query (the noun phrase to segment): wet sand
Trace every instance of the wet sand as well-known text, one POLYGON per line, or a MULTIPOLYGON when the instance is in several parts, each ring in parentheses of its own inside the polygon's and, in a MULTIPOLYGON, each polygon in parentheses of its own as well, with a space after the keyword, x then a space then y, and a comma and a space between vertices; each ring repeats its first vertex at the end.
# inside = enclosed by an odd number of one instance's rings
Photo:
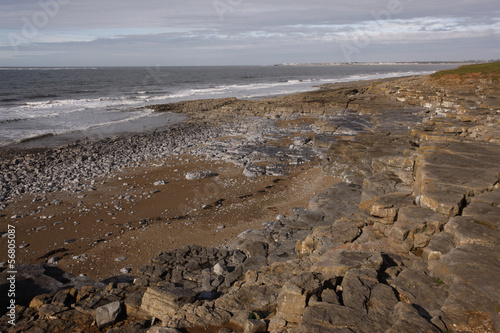
POLYGON ((167 251, 190 244, 206 246, 219 246, 234 238, 240 233, 251 228, 261 228, 263 222, 274 220, 278 214, 292 214, 293 207, 307 207, 310 198, 338 182, 335 178, 323 175, 317 161, 291 168, 287 176, 280 177, 262 176, 253 180, 249 179, 242 174, 243 168, 227 162, 211 161, 188 155, 182 155, 149 162, 144 166, 123 171, 108 179, 97 179, 94 185, 95 190, 76 193, 62 192, 47 194, 45 201, 34 201, 35 195, 22 195, 0 212, 6 216, 1 219, 16 226, 17 264, 46 262, 49 258, 60 257, 57 266, 75 275, 84 274, 99 281, 120 274, 122 267, 131 269, 130 275, 137 275, 137 269, 145 264, 160 251, 167 251), (211 170, 219 176, 199 180, 185 180, 186 172, 211 170), (153 185, 158 181, 164 181, 164 185, 153 185))

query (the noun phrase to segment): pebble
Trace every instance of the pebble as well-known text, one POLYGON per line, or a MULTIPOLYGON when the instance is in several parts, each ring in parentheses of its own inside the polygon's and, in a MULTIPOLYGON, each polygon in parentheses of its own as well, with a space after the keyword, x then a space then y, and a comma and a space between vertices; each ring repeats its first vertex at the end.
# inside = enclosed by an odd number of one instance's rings
POLYGON ((114 262, 119 262, 123 261, 127 259, 127 257, 123 256, 119 256, 121 257, 118 257, 114 259, 116 261, 114 262))
POLYGON ((83 254, 81 255, 75 255, 71 257, 74 260, 82 261, 86 261, 88 259, 88 255, 87 254, 83 254))
POLYGON ((220 276, 221 276, 227 273, 227 268, 219 263, 217 263, 214 267, 214 273, 220 276))
POLYGON ((219 175, 209 170, 205 170, 207 171, 194 172, 190 172, 186 173, 185 178, 188 180, 198 180, 216 176, 219 175))
POLYGON ((51 258, 46 262, 49 264, 57 264, 58 262, 61 258, 57 256, 51 258))
MULTIPOLYGON (((207 124, 181 124, 172 129, 154 134, 146 133, 128 138, 124 137, 111 140, 108 139, 94 142, 86 141, 82 143, 75 143, 62 147, 54 148, 40 153, 28 154, 21 151, 9 160, 1 160, 0 165, 0 170, 8 170, 12 176, 8 178, 0 174, 0 203, 23 193, 48 193, 63 190, 74 193, 93 188, 91 180, 109 177, 123 168, 131 168, 138 167, 144 161, 162 158, 166 155, 183 153, 188 148, 216 137, 222 134, 220 129, 212 127, 207 124)), ((20 216, 14 215, 13 219, 20 216)), ((117 179, 123 180, 122 176, 117 179)))

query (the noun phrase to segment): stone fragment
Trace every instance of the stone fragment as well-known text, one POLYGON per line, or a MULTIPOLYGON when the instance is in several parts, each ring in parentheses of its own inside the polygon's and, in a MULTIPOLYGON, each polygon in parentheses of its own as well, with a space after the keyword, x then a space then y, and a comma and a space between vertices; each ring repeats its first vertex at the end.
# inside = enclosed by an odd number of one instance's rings
POLYGON ((482 202, 478 200, 483 200, 480 195, 479 198, 474 197, 471 199, 471 203, 466 206, 463 211, 462 216, 474 217, 481 223, 486 226, 493 230, 497 230, 500 229, 500 221, 498 217, 500 216, 500 207, 494 205, 500 205, 500 202, 482 202))
POLYGON ((142 309, 141 311, 141 306, 143 295, 142 293, 138 292, 134 293, 128 294, 124 301, 125 310, 128 317, 146 317, 147 315, 142 309))
POLYGON ((180 333, 182 332, 174 328, 161 327, 155 326, 156 327, 152 327, 146 332, 149 333, 180 333))
POLYGON ((245 168, 243 172, 244 175, 249 178, 255 178, 265 174, 266 172, 266 167, 253 164, 248 164, 245 168))
POLYGON ((361 231, 358 227, 356 222, 348 219, 340 219, 330 226, 322 226, 315 228, 312 234, 306 237, 305 241, 297 243, 297 251, 300 257, 305 255, 314 254, 320 255, 332 248, 340 246, 346 243, 351 242, 361 234, 361 231))
POLYGON ((361 202, 359 206, 361 210, 376 218, 380 219, 382 223, 387 224, 393 224, 398 214, 399 210, 404 207, 410 206, 413 204, 413 200, 412 196, 406 193, 392 193, 377 197, 370 200, 361 202))
POLYGON ((449 289, 449 294, 441 310, 444 312, 443 319, 448 328, 453 324, 466 324, 470 321, 480 312, 486 321, 494 319, 498 314, 498 301, 500 297, 500 280, 491 277, 500 275, 500 267, 497 262, 500 257, 500 245, 488 246, 473 244, 474 245, 459 246, 442 256, 441 260, 429 261, 429 270, 434 278, 439 278, 449 289))
POLYGON ((388 285, 380 283, 374 286, 371 290, 369 301, 367 302, 366 307, 369 313, 375 313, 381 316, 387 316, 392 310, 398 302, 398 298, 396 296, 395 290, 388 285))
POLYGON ((247 320, 244 327, 244 332, 247 333, 261 333, 266 332, 267 328, 267 325, 265 320, 261 319, 247 319, 247 320))
POLYGON ((389 193, 400 192, 398 185, 402 183, 402 181, 399 177, 392 173, 388 172, 381 172, 369 177, 363 179, 363 190, 361 198, 361 201, 367 201, 384 195, 389 193))
POLYGON ((331 289, 324 289, 321 294, 321 298, 322 302, 326 302, 327 303, 340 305, 340 302, 338 294, 333 290, 331 289))
POLYGON ((216 308, 223 309, 230 311, 234 311, 234 309, 244 310, 249 312, 252 311, 275 312, 277 303, 277 299, 279 291, 279 287, 272 285, 245 285, 240 288, 226 294, 215 300, 215 304, 216 308))
POLYGON ((374 286, 378 284, 377 275, 377 271, 369 268, 355 269, 348 270, 342 281, 342 297, 344 305, 353 308, 361 310, 366 310, 366 306, 370 298, 371 290, 374 286))
POLYGON ((267 244, 263 242, 245 240, 238 245, 238 249, 242 251, 250 258, 263 258, 267 257, 267 244))
POLYGON ((47 317, 51 319, 56 319, 56 317, 54 317, 68 308, 59 305, 51 304, 43 304, 38 310, 38 314, 42 317, 47 317))
POLYGON ((445 254, 446 254, 454 248, 454 244, 453 242, 454 236, 446 232, 442 232, 437 234, 432 237, 429 244, 423 250, 423 257, 429 260, 439 260, 445 254))
POLYGON ((122 268, 121 270, 120 268, 120 273, 125 275, 130 273, 131 271, 131 269, 129 268, 122 268))
POLYGON ((284 319, 279 316, 275 316, 270 319, 268 328, 269 332, 285 332, 285 328, 287 324, 287 323, 284 319))
POLYGON ((206 171, 194 172, 190 172, 186 173, 185 178, 188 180, 198 180, 213 177, 218 176, 218 174, 208 170, 206 171))
POLYGON ((414 307, 420 310, 421 314, 429 313, 436 310, 440 310, 448 296, 448 292, 446 286, 441 283, 436 277, 431 277, 421 270, 406 268, 398 275, 391 285, 393 287, 398 291, 401 299, 413 304, 414 307))
POLYGON ((164 287, 156 287, 148 287, 142 299, 141 309, 143 310, 151 316, 158 318, 164 322, 167 322, 185 303, 190 303, 195 302, 196 292, 179 287, 174 286, 164 287))
POLYGON ((228 271, 227 268, 219 263, 217 263, 214 267, 214 273, 220 276, 222 276, 226 275, 228 271))
POLYGON ((456 246, 473 244, 486 245, 497 245, 500 238, 500 230, 497 230, 496 227, 487 222, 479 220, 475 217, 467 216, 458 216, 451 219, 444 227, 444 231, 452 235, 454 239, 454 243, 456 246))
POLYGON ((420 204, 443 214, 450 216, 458 215, 464 206, 466 196, 480 193, 494 185, 497 181, 497 175, 500 163, 500 147, 489 143, 473 142, 447 142, 437 141, 427 143, 420 147, 415 169, 415 186, 416 194, 420 196, 420 204))
POLYGON ((441 330, 432 324, 419 314, 417 310, 409 304, 403 302, 399 302, 395 307, 391 319, 394 323, 391 328, 388 329, 384 332, 389 333, 412 332, 441 333, 441 330))
POLYGON ((293 283, 287 282, 282 288, 278 297, 278 305, 277 312, 281 315, 283 319, 289 322, 296 323, 300 322, 304 313, 307 303, 307 293, 301 288, 293 283))
POLYGON ((100 307, 96 309, 96 313, 95 314, 97 326, 102 329, 116 322, 120 315, 122 311, 121 302, 117 301, 100 307))
POLYGON ((53 256, 55 257, 50 257, 52 258, 48 259, 47 263, 50 264, 57 264, 58 262, 61 258, 57 256, 53 256))
POLYGON ((52 300, 52 304, 69 307, 76 301, 76 294, 77 292, 75 288, 71 288, 73 289, 66 289, 58 291, 53 297, 52 300))
POLYGON ((50 294, 42 294, 33 298, 30 303, 29 306, 31 308, 39 309, 42 305, 49 303, 51 301, 52 297, 50 294))
POLYGON ((266 166, 265 171, 266 175, 277 177, 287 176, 286 166, 282 164, 270 164, 266 166))
POLYGON ((334 249, 327 252, 312 266, 311 271, 314 272, 322 273, 324 278, 328 278, 343 277, 350 269, 357 268, 371 268, 378 271, 383 263, 383 259, 380 253, 374 252, 353 251, 340 249, 334 249))

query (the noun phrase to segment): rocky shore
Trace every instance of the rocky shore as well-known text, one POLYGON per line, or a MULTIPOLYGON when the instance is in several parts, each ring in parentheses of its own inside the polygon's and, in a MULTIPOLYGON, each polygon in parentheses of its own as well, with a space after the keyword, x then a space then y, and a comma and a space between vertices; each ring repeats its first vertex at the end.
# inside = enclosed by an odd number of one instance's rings
MULTIPOLYGON (((426 76, 325 86, 317 91, 259 101, 240 101, 235 99, 184 102, 153 107, 157 111, 184 112, 191 120, 182 127, 190 141, 169 141, 168 133, 128 138, 132 150, 111 151, 106 155, 94 147, 105 150, 109 143, 88 143, 80 147, 78 156, 90 156, 90 161, 71 157, 73 169, 64 165, 61 153, 43 152, 48 158, 19 159, 15 157, 3 163, 2 195, 4 200, 15 197, 18 193, 84 189, 92 185, 91 180, 124 164, 130 167, 159 154, 181 153, 186 146, 193 155, 242 165, 248 177, 283 174, 290 166, 320 158, 324 172, 342 180, 310 200, 308 207, 295 208, 291 214, 284 212, 272 221, 263 221, 262 228, 243 232, 235 239, 220 247, 203 247, 197 244, 159 253, 136 272, 97 282, 84 276, 72 276, 51 264, 17 266, 17 290, 19 291, 15 310, 15 326, 10 325, 8 313, 1 317, 0 328, 8 332, 500 332, 500 83, 487 75, 444 76, 439 79, 426 76), (41 171, 47 162, 47 178, 34 176, 25 182, 31 168, 41 171), (56 182, 61 172, 67 171, 74 180, 71 186, 56 182), (152 147, 160 148, 146 149, 151 139, 158 136, 152 147), (81 149, 88 149, 88 154, 80 155, 81 149), (196 141, 208 142, 197 147, 196 141), (83 172, 90 165, 93 171, 83 172)), ((0 285, 4 296, 8 288, 8 282, 0 285)), ((66 155, 78 146, 63 148, 66 155)), ((7 271, 1 273, 3 282, 9 277, 7 271)))

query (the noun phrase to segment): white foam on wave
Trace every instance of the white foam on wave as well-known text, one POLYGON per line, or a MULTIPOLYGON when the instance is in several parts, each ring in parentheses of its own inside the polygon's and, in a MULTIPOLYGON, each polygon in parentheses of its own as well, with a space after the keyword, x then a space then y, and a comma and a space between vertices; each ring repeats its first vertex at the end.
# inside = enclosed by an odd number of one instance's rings
POLYGON ((425 75, 434 73, 436 71, 408 71, 404 72, 399 72, 379 73, 363 74, 359 74, 351 75, 339 78, 325 79, 320 79, 319 81, 328 83, 333 82, 333 83, 340 82, 347 82, 361 80, 371 80, 388 78, 397 77, 414 76, 419 75, 425 75))
MULTIPOLYGON (((144 108, 138 111, 126 113, 130 116, 116 120, 96 122, 89 122, 84 124, 77 122, 66 122, 62 123, 58 126, 54 126, 46 129, 22 129, 8 128, 2 131, 0 135, 0 146, 9 145, 18 143, 29 140, 33 140, 39 138, 52 135, 58 135, 89 131, 101 128, 110 127, 125 123, 130 123, 146 117, 154 117, 162 115, 161 113, 156 113, 152 110, 144 108)), ((88 120, 95 120, 101 118, 97 116, 88 120)))
POLYGON ((247 97, 249 91, 263 90, 267 91, 265 95, 281 94, 289 90, 282 90, 281 87, 290 87, 312 83, 314 80, 310 79, 308 80, 289 80, 281 82, 256 83, 248 84, 238 84, 222 85, 214 87, 202 88, 197 88, 182 90, 177 92, 148 98, 146 101, 150 102, 170 100, 190 99, 201 98, 215 98, 223 96, 228 97, 247 97), (276 93, 271 90, 279 89, 276 93))

